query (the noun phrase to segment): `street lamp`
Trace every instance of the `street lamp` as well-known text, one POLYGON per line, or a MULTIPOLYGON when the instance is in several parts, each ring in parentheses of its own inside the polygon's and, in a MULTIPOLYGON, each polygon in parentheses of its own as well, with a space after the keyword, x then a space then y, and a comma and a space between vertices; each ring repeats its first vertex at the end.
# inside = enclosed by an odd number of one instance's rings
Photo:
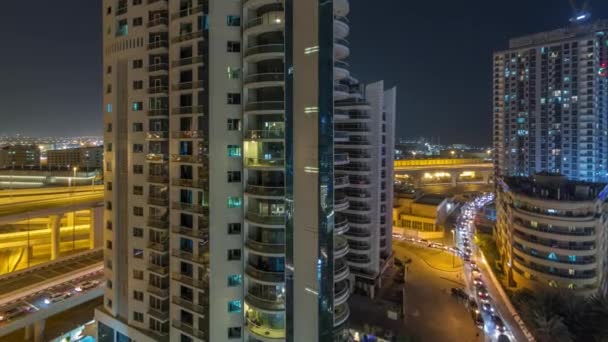
POLYGON ((454 157, 455 153, 455 151, 451 150, 453 151, 450 151, 451 156, 454 157))

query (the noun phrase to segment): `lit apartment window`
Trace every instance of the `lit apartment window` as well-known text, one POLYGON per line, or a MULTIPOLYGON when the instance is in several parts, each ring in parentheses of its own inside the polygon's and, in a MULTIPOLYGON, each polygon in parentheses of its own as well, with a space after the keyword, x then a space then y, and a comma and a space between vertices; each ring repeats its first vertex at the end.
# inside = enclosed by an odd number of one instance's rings
POLYGON ((240 300, 233 300, 228 303, 228 312, 231 313, 237 313, 241 312, 242 308, 242 304, 240 300))
POLYGON ((240 286, 242 283, 242 275, 238 274, 234 274, 236 275, 232 275, 228 276, 228 286, 232 287, 236 286, 240 286))
POLYGON ((106 108, 107 113, 111 113, 112 111, 112 104, 108 104, 107 103, 106 108))
POLYGON ((241 147, 238 145, 228 145, 228 156, 231 157, 241 157, 241 147))
POLYGON ((228 67, 227 68, 227 75, 228 79, 232 79, 235 80, 240 79, 241 70, 240 68, 228 67))
POLYGON ((228 197, 228 207, 231 208, 241 208, 242 204, 242 199, 239 197, 232 196, 228 197))
POLYGON ((241 22, 240 16, 236 15, 228 15, 227 18, 227 25, 230 26, 240 26, 241 22))
POLYGON ((135 111, 141 111, 143 108, 143 102, 133 102, 132 105, 132 110, 135 111))
POLYGON ((127 19, 121 19, 123 20, 119 20, 116 33, 116 36, 124 36, 128 35, 128 23, 127 19))

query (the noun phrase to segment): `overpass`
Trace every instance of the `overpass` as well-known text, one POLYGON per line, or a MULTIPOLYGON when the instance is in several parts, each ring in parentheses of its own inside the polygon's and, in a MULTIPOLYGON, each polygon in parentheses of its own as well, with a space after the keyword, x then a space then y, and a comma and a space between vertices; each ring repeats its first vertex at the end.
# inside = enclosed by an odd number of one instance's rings
POLYGON ((0 337, 25 328, 24 340, 42 341, 43 332, 46 319, 56 314, 74 307, 103 295, 104 280, 103 267, 103 250, 99 248, 71 256, 60 260, 53 261, 0 277, 0 337), (54 293, 70 293, 69 297, 61 301, 51 303, 46 300, 54 293), (79 284, 85 281, 91 281, 96 284, 88 289, 77 289, 79 284), (17 315, 11 317, 6 313, 16 309, 20 310, 17 315))
POLYGON ((0 190, 0 337, 25 327, 25 339, 40 340, 46 318, 102 295, 103 290, 100 285, 87 291, 75 291, 75 284, 87 280, 95 280, 102 284, 103 261, 102 240, 104 223, 103 218, 104 205, 103 198, 103 186, 81 186, 27 189, 0 190), (51 294, 66 292, 72 294, 66 299, 56 303, 48 304, 43 301, 51 294), (20 313, 16 316, 8 318, 7 312, 15 308, 20 313))
POLYGON ((432 180, 435 178, 449 178, 454 187, 460 182, 464 182, 471 179, 489 182, 493 175, 493 164, 482 159, 462 158, 439 158, 437 159, 419 159, 395 160, 394 165, 394 170, 396 178, 401 178, 403 177, 411 179, 415 187, 419 187, 425 180, 432 180))

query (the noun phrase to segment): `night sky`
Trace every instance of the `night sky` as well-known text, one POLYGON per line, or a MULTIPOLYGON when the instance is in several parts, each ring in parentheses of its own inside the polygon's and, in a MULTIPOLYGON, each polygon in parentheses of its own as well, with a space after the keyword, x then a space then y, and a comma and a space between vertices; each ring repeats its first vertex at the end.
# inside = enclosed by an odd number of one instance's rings
MULTIPOLYGON (((368 82, 383 79, 390 85, 398 85, 397 137, 440 136, 442 143, 465 143, 488 145, 491 141, 491 68, 492 52, 507 47, 508 38, 564 26, 572 13, 567 0, 512 0, 507 2, 482 0, 457 1, 449 0, 430 1, 420 0, 351 0, 351 53, 350 62, 352 71, 361 81, 368 82)), ((38 1, 8 1, 4 3, 0 23, 0 121, 0 134, 52 135, 57 136, 98 134, 102 133, 101 114, 101 24, 99 0, 38 1)), ((596 0, 592 2, 594 18, 608 18, 608 2, 596 0)))

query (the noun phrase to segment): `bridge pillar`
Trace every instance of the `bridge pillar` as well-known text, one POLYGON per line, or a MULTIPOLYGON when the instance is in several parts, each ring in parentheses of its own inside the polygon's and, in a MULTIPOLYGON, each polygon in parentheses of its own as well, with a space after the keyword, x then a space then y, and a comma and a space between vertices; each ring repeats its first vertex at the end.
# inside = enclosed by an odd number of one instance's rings
POLYGON ((96 247, 101 245, 103 232, 103 227, 104 207, 97 207, 89 210, 90 214, 90 221, 89 240, 90 248, 93 249, 96 247))
POLYGON ((74 227, 75 225, 75 213, 76 212, 73 211, 65 213, 66 221, 66 226, 69 227, 74 227))
POLYGON ((483 181, 486 185, 487 184, 490 182, 490 172, 482 172, 483 181))
POLYGON ((458 172, 450 172, 451 180, 451 185, 452 187, 456 187, 458 182, 458 178, 460 173, 458 172))
POLYGON ((55 260, 59 257, 60 253, 60 227, 61 215, 50 215, 48 219, 48 226, 51 231, 51 260, 55 260))
POLYGON ((44 338, 45 320, 39 320, 32 324, 25 327, 24 338, 25 341, 42 342, 44 342, 44 338))

